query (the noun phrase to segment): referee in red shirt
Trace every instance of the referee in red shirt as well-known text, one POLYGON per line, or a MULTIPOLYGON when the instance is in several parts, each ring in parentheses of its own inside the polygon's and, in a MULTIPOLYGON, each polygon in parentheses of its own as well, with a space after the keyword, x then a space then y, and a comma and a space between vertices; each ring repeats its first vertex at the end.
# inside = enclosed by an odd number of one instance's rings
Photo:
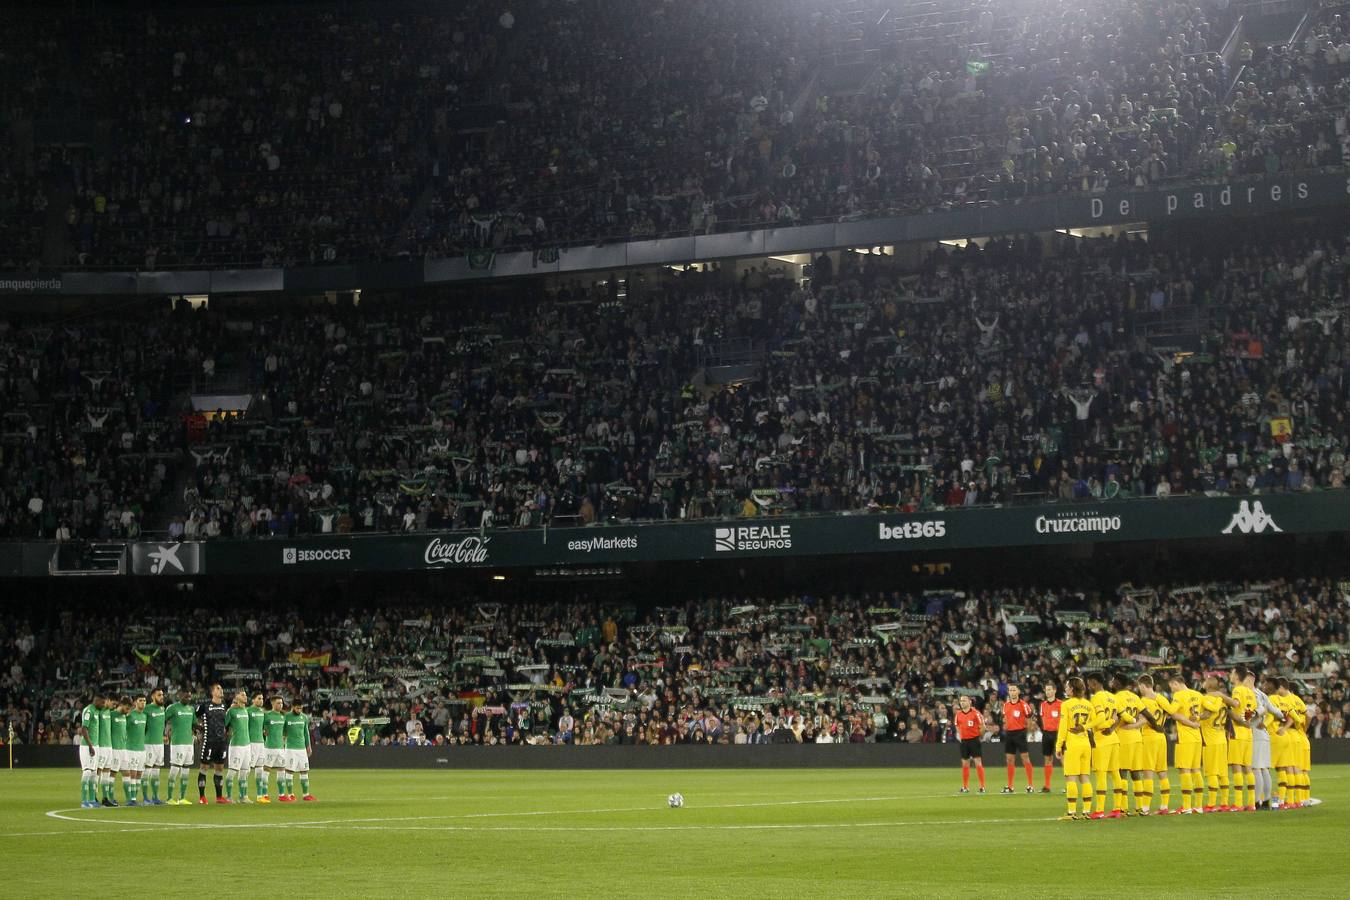
POLYGON ((1055 751, 1059 727, 1061 702, 1057 697, 1056 687, 1053 682, 1047 682, 1044 688, 1045 700, 1041 701, 1039 718, 1041 724, 1044 779, 1043 793, 1051 793, 1051 781, 1054 768, 1055 751))
POLYGON ((1033 793, 1033 769, 1027 742, 1027 732, 1032 716, 1032 706, 1020 697, 1020 687, 1010 684, 1002 708, 1007 774, 1007 783, 1002 793, 1007 794, 1014 793, 1013 785, 1017 756, 1021 757, 1027 781, 1027 793, 1033 793))
POLYGON ((975 761, 979 785, 979 793, 985 793, 985 771, 982 758, 981 741, 985 728, 984 717, 978 709, 973 708, 969 696, 961 695, 958 701, 958 708, 955 714, 955 726, 960 745, 962 768, 962 786, 960 793, 969 793, 970 762, 975 761))

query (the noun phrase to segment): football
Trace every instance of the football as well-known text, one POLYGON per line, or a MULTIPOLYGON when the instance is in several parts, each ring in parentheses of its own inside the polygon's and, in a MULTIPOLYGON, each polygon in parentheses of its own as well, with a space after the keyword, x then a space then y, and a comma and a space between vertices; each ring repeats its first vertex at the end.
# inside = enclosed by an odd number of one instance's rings
POLYGON ((674 793, 668 796, 668 803, 671 808, 678 808, 683 807, 684 799, 681 793, 674 793))

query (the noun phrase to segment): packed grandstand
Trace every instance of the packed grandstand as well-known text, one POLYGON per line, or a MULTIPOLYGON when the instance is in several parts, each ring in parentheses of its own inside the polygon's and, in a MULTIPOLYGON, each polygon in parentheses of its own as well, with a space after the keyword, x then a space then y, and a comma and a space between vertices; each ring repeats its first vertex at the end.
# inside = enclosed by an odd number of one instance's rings
POLYGON ((359 605, 233 604, 226 615, 183 599, 92 616, 70 609, 5 619, 5 657, 12 668, 3 685, 11 722, 26 741, 70 743, 91 683, 113 692, 166 691, 222 680, 228 685, 268 684, 270 692, 303 699, 314 720, 315 742, 333 744, 729 744, 953 741, 953 707, 959 695, 971 696, 993 722, 1011 683, 1033 697, 1075 672, 1130 668, 1178 669, 1193 683, 1214 670, 1248 663, 1307 684, 1310 737, 1345 738, 1350 705, 1341 652, 1350 642, 1350 580, 1306 577, 1295 581, 1126 584, 1112 590, 989 589, 694 597, 676 606, 612 602, 461 602, 448 605, 382 592, 359 605))
POLYGON ((346 8, 239 6, 203 19, 191 10, 105 11, 93 22, 45 8, 6 17, 11 40, 0 66, 10 128, 0 130, 0 269, 266 266, 456 255, 476 249, 539 248, 1016 202, 1032 196, 1340 166, 1344 162, 1350 38, 1336 2, 1327 2, 1266 35, 1236 28, 1248 3, 938 0, 908 8, 876 0, 615 4, 599 0, 552 0, 505 12, 500 3, 471 0, 432 10, 405 2, 346 8))

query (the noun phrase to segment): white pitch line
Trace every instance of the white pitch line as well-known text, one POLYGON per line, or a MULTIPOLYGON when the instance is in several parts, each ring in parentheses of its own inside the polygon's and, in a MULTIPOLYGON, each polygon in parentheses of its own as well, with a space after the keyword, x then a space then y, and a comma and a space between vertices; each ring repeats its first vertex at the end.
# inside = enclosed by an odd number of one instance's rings
MULTIPOLYGON (((153 822, 64 815, 78 810, 74 808, 46 811, 45 816, 65 821, 104 826, 122 825, 131 827, 23 832, 0 832, 0 837, 49 836, 53 835, 193 829, 222 829, 348 828, 352 830, 463 831, 637 831, 709 829, 725 830, 901 827, 912 825, 987 824, 1057 820, 1024 817, 991 819, 939 820, 912 820, 864 823, 723 824, 591 826, 467 825, 400 825, 391 823, 474 820, 478 819, 607 814, 658 811, 661 806, 643 806, 411 816, 348 818, 268 822, 153 822)), ((951 797, 945 794, 812 799, 701 805, 696 810, 735 809, 882 802, 951 797)), ((1314 806, 1323 802, 1316 798, 1314 806)))
MULTIPOLYGON (((218 823, 186 822, 166 822, 153 824, 142 821, 98 817, 96 810, 87 815, 73 816, 65 813, 80 812, 78 808, 58 809, 45 812, 47 817, 83 824, 117 825, 132 826, 129 830, 212 829, 281 828, 303 826, 353 825, 384 823, 461 820, 547 816, 588 815, 654 811, 664 808, 660 806, 642 806, 502 812, 492 812, 390 817, 349 818, 284 822, 218 823)), ((953 795, 943 794, 832 798, 701 805, 699 810, 720 809, 769 808, 774 807, 903 801, 907 800, 945 798, 953 795)), ((45 834, 78 833, 73 831, 0 833, 0 837, 45 834)))
MULTIPOLYGON (((609 832, 715 830, 806 830, 811 829, 949 826, 956 825, 1022 823, 1058 821, 1057 817, 1039 818, 1012 818, 967 819, 957 820, 906 820, 854 823, 800 823, 659 825, 637 826, 571 826, 497 825, 475 826, 471 825, 389 826, 357 826, 350 829, 360 831, 435 831, 458 832, 609 832)), ((298 823, 292 827, 323 830, 335 827, 327 824, 298 823)))

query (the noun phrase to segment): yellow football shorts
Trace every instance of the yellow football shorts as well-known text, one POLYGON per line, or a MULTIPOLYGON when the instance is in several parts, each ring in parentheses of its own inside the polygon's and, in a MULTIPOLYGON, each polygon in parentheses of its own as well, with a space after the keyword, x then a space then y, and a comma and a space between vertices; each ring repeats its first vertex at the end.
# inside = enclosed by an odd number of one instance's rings
POLYGON ((1094 773, 1115 773, 1121 768, 1120 761, 1120 746, 1117 742, 1103 746, 1099 744, 1092 752, 1092 769, 1094 773))
POLYGON ((1062 769, 1064 776, 1083 776, 1091 774, 1091 757, 1092 747, 1085 741, 1080 744, 1074 743, 1067 744, 1063 750, 1062 769))
POLYGON ((1206 777, 1227 774, 1227 743, 1205 744, 1202 751, 1203 773, 1206 777))
POLYGON ((1144 769, 1156 772, 1164 772, 1168 771, 1167 756, 1167 741, 1164 735, 1145 736, 1143 745, 1144 769))

